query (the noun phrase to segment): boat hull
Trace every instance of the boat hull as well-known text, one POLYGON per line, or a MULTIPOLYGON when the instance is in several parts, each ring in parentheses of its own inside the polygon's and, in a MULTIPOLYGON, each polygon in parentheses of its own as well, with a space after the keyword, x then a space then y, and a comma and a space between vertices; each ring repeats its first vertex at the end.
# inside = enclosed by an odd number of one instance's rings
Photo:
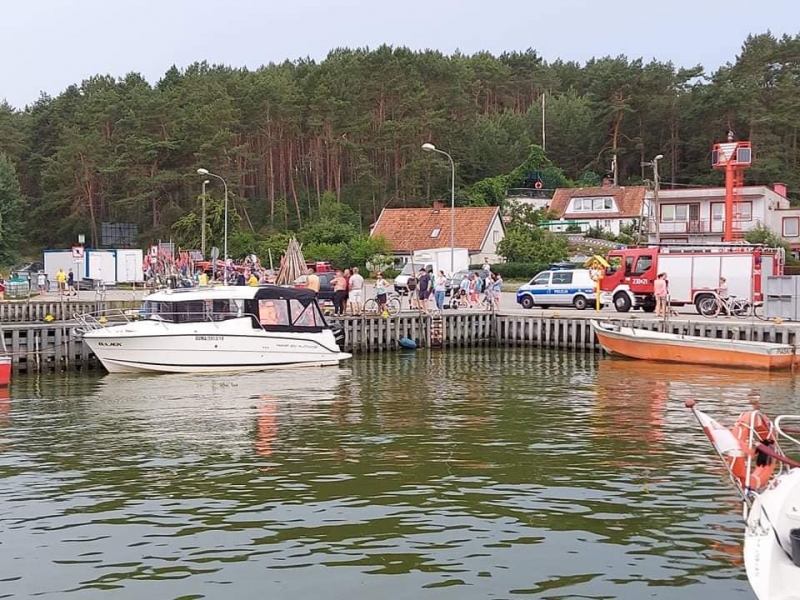
POLYGON ((592 324, 600 345, 607 353, 643 360, 705 365, 712 366, 773 370, 790 369, 796 363, 796 354, 793 348, 788 345, 705 338, 661 333, 623 327, 614 329, 603 326, 593 321, 592 324))
POLYGON ((797 509, 800 502, 800 469, 793 469, 776 479, 767 490, 758 495, 750 510, 747 521, 744 544, 744 562, 750 584, 759 600, 800 600, 800 567, 795 566, 790 557, 791 547, 789 533, 792 529, 800 528, 800 514, 797 509))
POLYGON ((311 333, 290 333, 269 332, 252 328, 249 318, 240 322, 206 323, 187 325, 160 324, 156 322, 145 322, 107 327, 87 332, 83 339, 109 373, 186 373, 256 371, 287 367, 335 365, 352 356, 340 351, 330 330, 311 333))

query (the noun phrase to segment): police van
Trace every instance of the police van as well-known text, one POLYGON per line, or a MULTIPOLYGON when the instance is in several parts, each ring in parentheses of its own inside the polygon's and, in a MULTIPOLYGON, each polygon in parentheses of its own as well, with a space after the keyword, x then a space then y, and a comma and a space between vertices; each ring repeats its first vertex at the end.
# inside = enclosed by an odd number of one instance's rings
POLYGON ((572 306, 579 310, 583 310, 595 300, 596 287, 588 269, 552 269, 540 272, 527 284, 520 287, 516 295, 516 301, 524 308, 547 308, 551 306, 572 306))

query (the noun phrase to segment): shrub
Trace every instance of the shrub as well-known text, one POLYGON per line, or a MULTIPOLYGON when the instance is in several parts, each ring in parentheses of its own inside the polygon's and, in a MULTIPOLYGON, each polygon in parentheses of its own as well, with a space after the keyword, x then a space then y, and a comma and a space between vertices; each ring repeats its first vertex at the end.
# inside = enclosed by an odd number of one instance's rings
MULTIPOLYGON (((498 273, 505 279, 529 280, 538 273, 549 268, 551 263, 499 263, 491 265, 492 272, 498 273)), ((478 265, 470 265, 470 269, 479 270, 482 268, 482 264, 478 265)))

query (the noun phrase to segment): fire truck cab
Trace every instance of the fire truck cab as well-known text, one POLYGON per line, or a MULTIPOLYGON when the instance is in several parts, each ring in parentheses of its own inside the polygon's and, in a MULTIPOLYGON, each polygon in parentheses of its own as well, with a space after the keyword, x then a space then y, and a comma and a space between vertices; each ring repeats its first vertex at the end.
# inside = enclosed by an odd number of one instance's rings
POLYGON ((647 313, 655 310, 654 281, 659 273, 667 273, 670 304, 677 306, 693 304, 697 307, 703 298, 713 294, 719 287, 720 277, 725 277, 730 295, 745 299, 756 304, 763 301, 763 286, 766 281, 765 275, 783 275, 784 250, 744 244, 721 244, 712 246, 668 246, 624 249, 611 251, 607 257, 610 266, 601 282, 601 304, 612 304, 618 312, 627 312, 633 308, 640 308, 647 313))

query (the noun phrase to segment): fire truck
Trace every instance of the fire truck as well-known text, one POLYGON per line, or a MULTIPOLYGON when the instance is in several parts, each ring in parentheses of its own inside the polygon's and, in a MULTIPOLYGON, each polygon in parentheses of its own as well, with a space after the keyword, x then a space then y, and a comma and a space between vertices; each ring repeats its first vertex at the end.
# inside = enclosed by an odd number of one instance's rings
POLYGON ((763 293, 767 275, 783 275, 785 257, 783 249, 741 244, 721 244, 705 246, 659 246, 613 250, 606 256, 610 266, 600 283, 602 305, 612 304, 618 312, 627 312, 634 308, 640 308, 647 313, 655 311, 654 281, 659 273, 667 273, 670 303, 674 306, 693 304, 698 307, 703 298, 710 296, 719 288, 720 277, 725 277, 729 294, 757 304, 763 301, 763 293))

